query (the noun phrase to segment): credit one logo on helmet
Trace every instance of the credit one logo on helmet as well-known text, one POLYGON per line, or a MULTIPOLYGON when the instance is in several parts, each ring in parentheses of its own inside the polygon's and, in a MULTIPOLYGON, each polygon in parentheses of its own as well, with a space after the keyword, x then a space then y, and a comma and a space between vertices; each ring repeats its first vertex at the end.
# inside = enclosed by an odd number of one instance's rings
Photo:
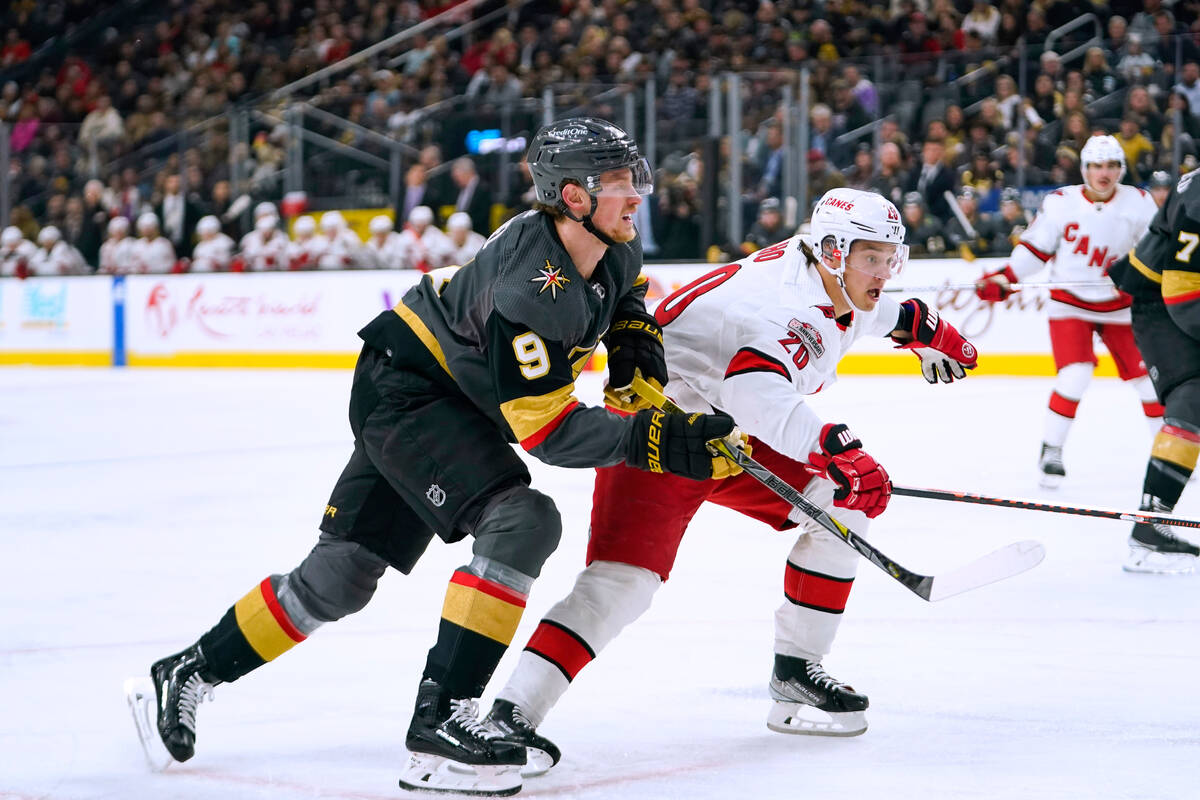
POLYGON ((588 131, 585 127, 577 125, 571 125, 555 129, 549 134, 557 138, 578 137, 583 137, 588 135, 588 131))

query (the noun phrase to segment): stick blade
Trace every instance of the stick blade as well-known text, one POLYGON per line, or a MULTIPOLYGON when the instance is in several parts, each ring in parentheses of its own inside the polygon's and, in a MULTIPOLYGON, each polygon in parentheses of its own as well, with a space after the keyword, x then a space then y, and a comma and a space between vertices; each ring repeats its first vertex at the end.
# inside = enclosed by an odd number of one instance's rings
POLYGON ((948 573, 937 575, 920 593, 929 601, 936 602, 1022 573, 1041 563, 1045 556, 1045 549, 1038 541, 1025 540, 1007 545, 948 573))

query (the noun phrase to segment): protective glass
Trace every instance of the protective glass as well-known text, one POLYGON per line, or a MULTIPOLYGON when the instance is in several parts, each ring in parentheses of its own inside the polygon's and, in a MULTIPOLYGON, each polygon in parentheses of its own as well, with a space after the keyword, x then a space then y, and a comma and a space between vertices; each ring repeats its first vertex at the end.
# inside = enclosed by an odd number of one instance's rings
POLYGON ((879 279, 885 280, 896 277, 901 273, 908 261, 909 253, 909 246, 905 244, 895 245, 895 251, 889 254, 884 248, 879 248, 856 246, 860 244, 861 240, 852 244, 850 253, 846 255, 845 263, 847 267, 879 279))
POLYGON ((641 158, 630 166, 608 171, 598 176, 592 176, 588 178, 586 187, 590 194, 597 196, 625 197, 650 195, 653 191, 653 176, 646 158, 641 158))

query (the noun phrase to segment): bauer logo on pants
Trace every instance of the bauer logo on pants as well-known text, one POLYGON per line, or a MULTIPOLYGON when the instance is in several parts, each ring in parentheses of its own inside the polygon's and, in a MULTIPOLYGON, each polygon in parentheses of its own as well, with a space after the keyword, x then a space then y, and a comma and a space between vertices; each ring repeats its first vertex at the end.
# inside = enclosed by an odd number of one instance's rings
POLYGON ((441 507, 444 503, 446 499, 446 494, 442 488, 437 484, 432 484, 426 491, 427 499, 436 507, 441 507))

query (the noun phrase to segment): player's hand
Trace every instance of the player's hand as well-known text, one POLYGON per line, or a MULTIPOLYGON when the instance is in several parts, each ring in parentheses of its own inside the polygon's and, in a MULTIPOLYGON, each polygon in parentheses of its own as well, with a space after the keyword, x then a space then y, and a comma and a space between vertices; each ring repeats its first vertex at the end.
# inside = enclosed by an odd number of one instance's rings
POLYGON ((608 354, 609 385, 614 392, 632 395, 631 386, 636 373, 651 383, 657 382, 657 388, 661 389, 668 380, 661 328, 650 315, 644 312, 633 312, 614 321, 604 339, 608 354))
POLYGON ((985 302, 994 303, 1003 301, 1019 290, 1012 288, 1011 284, 1018 282, 1017 276, 1007 264, 1003 269, 993 272, 984 274, 975 284, 975 291, 978 298, 985 302))
POLYGON ((742 438, 735 428, 732 418, 723 413, 703 414, 675 414, 652 409, 639 411, 633 418, 626 463, 651 472, 666 472, 697 480, 726 477, 739 473, 741 469, 718 453, 710 443, 733 435, 742 438))
POLYGON ((843 424, 825 424, 819 436, 820 452, 810 453, 806 468, 814 474, 834 482, 837 486, 834 495, 834 506, 861 511, 869 518, 873 518, 885 511, 892 492, 892 485, 886 470, 862 449, 862 442, 843 424))
POLYGON ((911 349, 920 359, 922 373, 928 383, 935 384, 939 381, 946 383, 965 377, 966 371, 977 367, 977 351, 974 345, 967 340, 950 324, 924 302, 916 298, 910 298, 902 303, 897 331, 893 332, 893 338, 901 348, 911 349))

